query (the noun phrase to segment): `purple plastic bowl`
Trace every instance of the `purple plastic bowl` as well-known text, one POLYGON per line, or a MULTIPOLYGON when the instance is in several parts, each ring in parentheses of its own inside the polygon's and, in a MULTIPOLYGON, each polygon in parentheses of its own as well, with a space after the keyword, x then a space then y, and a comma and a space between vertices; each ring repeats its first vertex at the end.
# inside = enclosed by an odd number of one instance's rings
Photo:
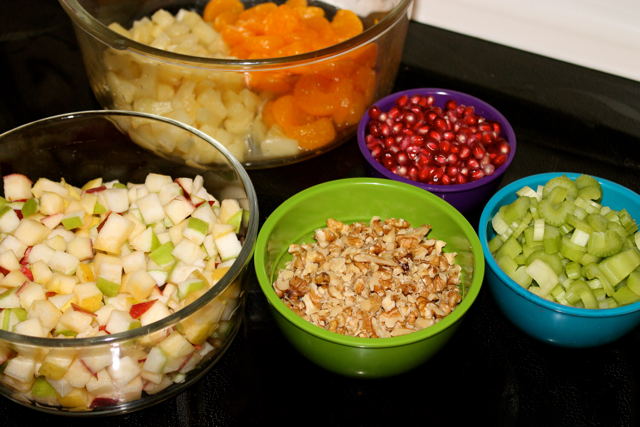
POLYGON ((385 178, 410 184, 431 192, 449 203, 464 215, 468 215, 475 212, 485 204, 495 192, 501 183, 503 175, 513 160, 516 150, 516 139, 514 131, 505 117, 497 110, 489 104, 473 96, 452 90, 431 88, 420 88, 394 93, 380 100, 374 104, 384 111, 388 111, 395 103, 396 99, 403 95, 411 96, 417 94, 425 96, 432 95, 435 99, 434 105, 444 108, 445 101, 452 99, 458 103, 467 106, 474 106, 477 114, 494 121, 498 121, 502 126, 501 136, 508 141, 511 146, 511 151, 506 162, 497 169, 494 174, 476 181, 464 184, 448 185, 431 185, 418 182, 396 175, 374 159, 366 145, 365 138, 366 132, 370 118, 367 111, 360 122, 357 135, 360 150, 367 161, 368 171, 372 177, 385 178))

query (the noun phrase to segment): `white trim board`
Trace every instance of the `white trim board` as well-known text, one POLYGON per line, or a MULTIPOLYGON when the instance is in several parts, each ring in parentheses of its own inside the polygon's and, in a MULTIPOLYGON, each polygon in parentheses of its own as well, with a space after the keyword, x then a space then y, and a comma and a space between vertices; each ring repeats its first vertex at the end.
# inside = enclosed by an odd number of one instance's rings
POLYGON ((413 20, 426 24, 593 69, 634 80, 640 81, 640 0, 420 0, 415 0, 412 15, 413 20))

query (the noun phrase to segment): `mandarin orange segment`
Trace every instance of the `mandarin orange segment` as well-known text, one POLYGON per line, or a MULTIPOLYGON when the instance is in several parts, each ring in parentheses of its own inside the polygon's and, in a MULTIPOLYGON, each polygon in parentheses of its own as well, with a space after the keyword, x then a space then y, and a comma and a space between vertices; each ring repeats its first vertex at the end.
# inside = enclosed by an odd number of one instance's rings
POLYGON ((224 28, 228 26, 233 25, 237 22, 239 14, 238 12, 230 11, 224 11, 217 15, 213 21, 213 27, 217 32, 221 32, 224 28))
POLYGON ((270 128, 276 124, 277 123, 274 115, 273 114, 273 109, 274 101, 269 101, 263 106, 262 113, 262 117, 263 121, 268 128, 270 128))
POLYGON ((293 8, 307 8, 308 5, 307 0, 287 0, 285 4, 293 8))
POLYGON ((329 115, 333 113, 335 107, 339 102, 338 83, 321 74, 313 73, 311 74, 302 75, 300 79, 296 84, 294 88, 294 95, 296 103, 300 108, 310 115, 321 116, 329 115))
POLYGON ((357 124, 365 113, 369 103, 365 101, 364 96, 360 93, 354 92, 343 98, 341 103, 335 110, 332 116, 333 121, 337 129, 340 130, 349 126, 357 124))
POLYGON ((337 39, 339 42, 344 41, 357 35, 363 31, 363 24, 355 13, 351 11, 343 9, 340 9, 336 14, 331 24, 337 39))
POLYGON ((300 148, 307 150, 311 150, 319 148, 326 145, 335 140, 337 134, 333 124, 329 118, 323 117, 310 124, 288 128, 284 128, 284 132, 287 137, 297 140, 300 148))
POLYGON ((291 93, 298 77, 289 74, 283 71, 276 71, 272 72, 254 72, 250 74, 248 81, 249 87, 255 91, 262 92, 272 92, 279 95, 284 94, 291 93))
POLYGON ((378 52, 378 45, 374 43, 370 43, 357 49, 350 54, 357 63, 362 66, 368 68, 374 68, 376 64, 377 60, 378 52))
POLYGON ((207 4, 204 10, 203 15, 203 19, 209 22, 213 22, 217 16, 224 12, 233 12, 238 14, 244 10, 244 5, 238 0, 210 0, 207 4))
POLYGON ((266 55, 281 48, 285 45, 285 40, 281 36, 275 35, 264 35, 262 36, 257 36, 249 38, 244 41, 242 46, 250 52, 263 53, 266 55))
POLYGON ((226 43, 233 47, 239 45, 243 45, 244 41, 256 35, 254 33, 242 27, 234 25, 230 25, 225 28, 221 31, 221 35, 226 43))
POLYGON ((273 105, 272 112, 277 123, 285 129, 309 124, 313 121, 313 117, 307 114, 296 105, 293 95, 284 95, 276 100, 273 105))
POLYGON ((311 6, 307 7, 296 7, 294 8, 299 15, 302 19, 308 19, 314 17, 324 17, 325 13, 323 9, 319 7, 316 7, 311 6))

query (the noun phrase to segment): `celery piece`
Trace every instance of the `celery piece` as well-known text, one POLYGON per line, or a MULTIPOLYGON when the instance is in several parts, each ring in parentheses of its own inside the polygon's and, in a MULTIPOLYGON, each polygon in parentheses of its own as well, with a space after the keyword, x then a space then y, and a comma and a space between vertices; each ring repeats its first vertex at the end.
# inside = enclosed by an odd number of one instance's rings
POLYGON ((526 272, 526 266, 520 265, 509 277, 521 286, 526 289, 530 287, 532 280, 531 276, 526 272))
POLYGON ((529 247, 525 245, 523 247, 523 254, 527 257, 533 253, 533 252, 540 251, 544 251, 544 246, 541 244, 530 247, 529 247))
POLYGON ((549 294, 555 298, 557 298, 558 295, 566 293, 565 292, 563 287, 562 287, 563 286, 559 284, 555 286, 549 294))
POLYGON ((593 177, 589 175, 585 174, 581 174, 581 175, 577 177, 574 181, 575 184, 578 189, 579 190, 585 187, 592 186, 594 186, 598 188, 602 188, 599 182, 593 177))
POLYGON ((608 220, 602 215, 596 213, 592 213, 587 217, 587 221, 594 231, 603 232, 607 230, 607 226, 608 220))
POLYGON ((521 254, 520 254, 514 258, 514 261, 519 265, 525 265, 527 258, 522 252, 521 254))
POLYGON ((620 251, 623 244, 623 240, 619 233, 613 230, 608 230, 605 232, 593 232, 587 246, 587 251, 589 255, 600 257, 605 257, 614 255, 620 251))
POLYGON ((603 288, 598 288, 594 289, 592 288, 593 293, 596 298, 599 302, 605 299, 606 297, 606 293, 603 288))
POLYGON ((502 255, 498 254, 495 258, 496 262, 503 272, 509 276, 510 276, 515 272, 518 267, 518 265, 515 260, 511 257, 507 255, 502 255))
POLYGON ((586 200, 601 201, 603 193, 601 187, 591 186, 587 186, 582 188, 578 192, 578 196, 586 200))
POLYGON ((590 237, 590 233, 585 232, 579 229, 575 229, 570 239, 572 243, 584 247, 586 246, 588 241, 590 237))
POLYGON ((565 267, 565 271, 568 278, 572 280, 576 280, 580 278, 581 274, 580 273, 582 267, 579 263, 572 261, 570 261, 565 267))
POLYGON ((560 248, 562 236, 561 235, 558 228, 550 225, 545 225, 544 233, 542 242, 545 249, 545 252, 550 254, 558 252, 560 248))
POLYGON ((552 267, 540 259, 535 259, 530 265, 526 267, 526 271, 536 282, 540 288, 540 296, 546 297, 557 284, 559 283, 558 276, 555 272, 552 267))
POLYGON ((560 234, 563 235, 563 236, 568 234, 574 230, 574 227, 567 223, 565 223, 559 227, 560 234))
POLYGON ((502 216, 501 211, 502 209, 492 217, 492 226, 497 235, 501 235, 505 233, 509 228, 509 226, 502 216))
POLYGON ((573 213, 573 215, 577 218, 581 220, 585 220, 589 214, 586 210, 582 209, 583 208, 576 207, 573 213))
POLYGON ((630 273, 627 279, 627 286, 635 293, 639 295, 640 295, 640 269, 637 269, 630 273))
POLYGON ((567 200, 558 205, 552 205, 548 200, 544 199, 539 203, 540 216, 545 219, 545 223, 559 228, 566 220, 567 214, 574 211, 575 205, 571 202, 567 200))
POLYGON ((586 247, 581 246, 577 245, 570 240, 567 236, 563 236, 561 242, 561 246, 560 251, 563 256, 573 261, 577 262, 581 262, 583 256, 586 251, 586 247))
POLYGON ((607 231, 611 230, 617 232, 623 239, 627 237, 627 233, 625 228, 619 222, 611 221, 607 223, 607 231))
POLYGON ((593 263, 589 263, 583 267, 583 276, 590 280, 597 278, 600 282, 605 291, 608 296, 612 296, 614 292, 613 286, 610 283, 606 277, 602 272, 597 264, 593 263))
POLYGON ((502 246, 503 242, 500 237, 497 235, 491 239, 488 243, 489 251, 493 254, 502 246))
POLYGON ((617 301, 620 306, 634 303, 640 301, 640 296, 634 292, 627 286, 625 286, 616 291, 613 295, 613 298, 617 301))
POLYGON ((525 197, 536 198, 536 200, 538 200, 538 196, 537 192, 530 187, 528 186, 524 186, 519 190, 515 193, 520 197, 525 197))
POLYGON ((566 199, 568 192, 567 188, 560 186, 556 186, 546 197, 552 205, 553 204, 557 204, 561 203, 566 199))
POLYGON ((625 229, 628 236, 634 233, 638 230, 638 226, 636 222, 626 210, 622 209, 619 213, 620 223, 625 229))
POLYGON ((543 191, 543 199, 549 196, 553 190, 555 188, 559 186, 568 189, 567 198, 574 201, 578 194, 578 188, 574 182, 569 178, 565 175, 557 177, 553 178, 547 182, 544 186, 543 191))
POLYGON ((554 272, 558 275, 564 273, 565 269, 559 256, 557 253, 549 254, 544 251, 537 251, 530 254, 527 258, 525 264, 528 266, 532 264, 534 260, 538 259, 543 261, 552 268, 554 272))
POLYGON ((532 240, 538 242, 543 240, 545 232, 545 223, 544 219, 540 218, 539 219, 535 219, 533 225, 533 233, 532 240))
POLYGON ((571 288, 572 292, 573 292, 579 296, 583 303, 585 308, 592 309, 598 308, 597 300, 591 289, 585 281, 581 280, 577 280, 572 283, 571 288))
POLYGON ((636 247, 636 248, 640 249, 640 231, 636 233, 635 234, 633 239, 636 247))
POLYGON ((508 256, 513 259, 522 252, 522 247, 518 241, 514 237, 509 237, 498 250, 495 255, 504 255, 508 256))
POLYGON ((533 240, 534 236, 534 226, 533 226, 526 228, 523 233, 525 240, 525 246, 530 247, 531 247, 540 243, 533 240))
POLYGON ((584 265, 593 262, 597 264, 598 263, 602 260, 602 257, 598 257, 590 254, 589 253, 585 253, 582 258, 581 260, 581 264, 584 265))
POLYGON ((576 293, 571 290, 571 286, 569 286, 565 291, 565 298, 570 305, 575 306, 580 300, 580 296, 576 293))
POLYGON ((605 214, 603 212, 603 214, 607 220, 620 223, 620 220, 617 211, 613 210, 610 210, 609 212, 605 214))
POLYGON ((599 289, 604 289, 602 285, 602 283, 598 278, 594 278, 594 279, 587 281, 587 283, 590 287, 592 290, 599 289))
MULTIPOLYGON (((566 217, 566 222, 575 228, 580 230, 586 233, 591 233, 594 231, 587 220, 582 219, 572 214, 568 214, 566 217)), ((586 216, 582 217, 586 219, 586 216)))
POLYGON ((637 251, 633 249, 628 249, 605 259, 598 264, 599 269, 607 279, 611 285, 616 285, 626 278, 630 273, 640 266, 640 256, 637 251))
POLYGON ((524 218, 528 211, 531 201, 531 197, 518 197, 515 201, 508 205, 503 214, 503 217, 507 224, 510 224, 516 221, 520 222, 524 218))
POLYGON ((515 238, 519 238, 522 234, 526 228, 530 226, 532 219, 532 215, 528 212, 527 212, 523 219, 520 222, 514 230, 512 234, 515 238))

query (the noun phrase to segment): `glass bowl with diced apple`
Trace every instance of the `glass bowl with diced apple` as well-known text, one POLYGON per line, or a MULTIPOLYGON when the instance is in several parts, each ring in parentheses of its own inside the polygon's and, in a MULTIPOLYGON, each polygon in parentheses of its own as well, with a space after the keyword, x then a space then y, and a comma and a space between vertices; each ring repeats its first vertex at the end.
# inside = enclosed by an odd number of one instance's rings
POLYGON ((640 215, 640 196, 627 188, 605 179, 579 173, 546 173, 520 179, 499 190, 487 204, 480 218, 479 235, 486 256, 487 268, 486 279, 498 305, 507 318, 522 331, 539 340, 557 346, 572 348, 592 347, 614 342, 638 326, 640 319, 640 236, 636 220, 640 215))
MULTIPOLYGON (((251 1, 229 0, 145 1, 112 0, 107 3, 99 0, 59 0, 73 22, 93 91, 103 108, 148 112, 173 118, 194 126, 218 140, 247 168, 268 168, 301 161, 331 150, 354 136, 361 116, 372 102, 387 95, 392 89, 399 66, 413 0, 394 0, 379 2, 324 0, 251 1)), ((181 147, 161 140, 156 148, 162 152, 179 152, 188 157, 198 154, 198 147, 181 147)))
POLYGON ((0 202, 0 393, 9 399, 39 411, 78 416, 110 415, 138 410, 172 397, 205 375, 223 355, 237 334, 244 312, 248 267, 257 233, 257 200, 251 181, 239 162, 220 144, 202 132, 171 119, 127 111, 89 111, 56 116, 31 123, 0 135, 0 170, 3 180, 0 202), (200 161, 158 155, 147 147, 154 142, 148 128, 155 127, 181 141, 200 141, 204 148, 200 161))

